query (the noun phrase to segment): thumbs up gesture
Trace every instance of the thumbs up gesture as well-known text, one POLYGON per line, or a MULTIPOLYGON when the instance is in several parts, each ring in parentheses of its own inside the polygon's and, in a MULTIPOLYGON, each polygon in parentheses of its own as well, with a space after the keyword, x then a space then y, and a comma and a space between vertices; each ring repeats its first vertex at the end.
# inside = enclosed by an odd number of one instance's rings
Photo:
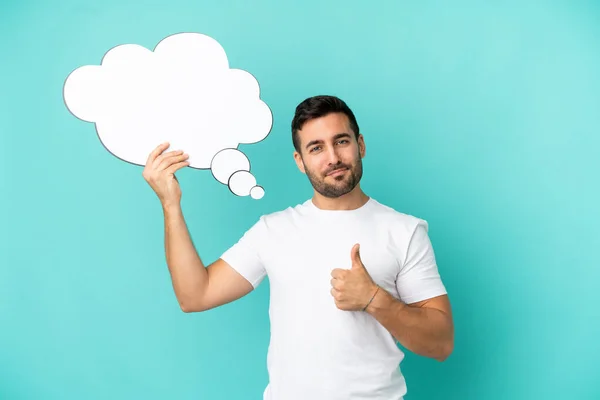
POLYGON ((352 262, 351 269, 341 269, 337 268, 332 270, 331 275, 332 276, 331 283, 332 287, 331 292, 337 307, 342 310, 349 311, 354 311, 363 310, 376 292, 378 288, 370 276, 363 263, 360 257, 360 244, 355 244, 352 249, 350 254, 352 262))

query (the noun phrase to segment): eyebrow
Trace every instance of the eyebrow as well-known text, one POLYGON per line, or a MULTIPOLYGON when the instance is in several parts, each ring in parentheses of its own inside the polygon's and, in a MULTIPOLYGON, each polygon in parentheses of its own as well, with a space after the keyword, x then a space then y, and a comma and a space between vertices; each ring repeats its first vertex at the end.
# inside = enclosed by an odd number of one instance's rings
MULTIPOLYGON (((340 133, 336 134, 333 138, 333 140, 337 140, 344 137, 350 138, 350 134, 343 132, 345 133, 340 133)), ((306 146, 307 150, 310 146, 324 142, 321 140, 312 140, 314 141, 310 141, 306 146)))

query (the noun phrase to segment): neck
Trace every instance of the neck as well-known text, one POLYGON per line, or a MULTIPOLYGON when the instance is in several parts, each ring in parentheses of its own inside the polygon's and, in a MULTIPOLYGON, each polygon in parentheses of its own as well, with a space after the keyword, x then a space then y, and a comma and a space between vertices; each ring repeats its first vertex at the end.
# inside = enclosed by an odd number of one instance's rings
POLYGON ((358 184, 352 191, 342 196, 335 198, 328 198, 315 191, 312 200, 313 204, 317 207, 324 210, 352 210, 362 207, 370 198, 362 190, 358 184))

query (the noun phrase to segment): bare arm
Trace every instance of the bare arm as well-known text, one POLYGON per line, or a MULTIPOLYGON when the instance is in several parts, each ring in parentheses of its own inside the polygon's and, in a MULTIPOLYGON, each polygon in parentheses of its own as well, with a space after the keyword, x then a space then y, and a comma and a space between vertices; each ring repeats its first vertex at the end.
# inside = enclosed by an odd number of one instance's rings
POLYGON ((372 302, 368 306, 366 311, 375 317, 404 347, 417 354, 443 361, 453 352, 454 339, 454 331, 451 310, 448 296, 444 295, 420 302, 411 304, 406 304, 396 299, 384 290, 380 288, 372 302))
POLYGON ((443 361, 453 352, 454 338, 454 329, 449 300, 446 294, 415 303, 407 304, 397 299, 381 287, 377 286, 369 274, 360 257, 359 244, 355 244, 351 251, 352 266, 350 270, 337 268, 332 270, 331 293, 338 308, 350 311, 365 311, 370 314, 396 338, 403 346, 417 354, 443 361))
POLYGON ((445 360, 451 353, 454 345, 454 330, 448 295, 439 296, 420 302, 408 304, 398 300, 381 287, 377 286, 369 274, 360 257, 359 246, 358 242, 352 248, 350 255, 352 262, 352 268, 348 269, 335 268, 331 272, 331 293, 338 308, 342 310, 353 311, 363 310, 370 314, 394 336, 398 342, 414 353, 441 361, 445 360))
POLYGON ((185 312, 203 311, 232 301, 241 297, 250 292, 253 288, 251 284, 224 261, 219 259, 206 269, 193 244, 188 231, 180 204, 181 196, 181 190, 174 172, 190 164, 187 160, 188 156, 181 151, 163 152, 168 148, 168 143, 163 143, 155 148, 149 155, 143 173, 143 177, 150 185, 157 195, 163 208, 165 231, 165 246, 166 258, 174 290, 181 308, 185 312))
POLYGON ((181 308, 185 312, 195 312, 204 311, 236 300, 251 292, 254 287, 249 282, 223 260, 219 259, 207 267, 205 267, 194 246, 189 234, 180 206, 176 206, 164 208, 165 224, 165 245, 166 257, 175 293, 181 308))

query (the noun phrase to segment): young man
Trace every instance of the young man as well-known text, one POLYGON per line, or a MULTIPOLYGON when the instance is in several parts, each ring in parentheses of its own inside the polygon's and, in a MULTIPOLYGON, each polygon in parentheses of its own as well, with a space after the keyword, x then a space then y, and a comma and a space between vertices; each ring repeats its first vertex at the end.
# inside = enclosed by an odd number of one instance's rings
POLYGON ((190 239, 180 205, 181 190, 173 173, 187 165, 187 155, 180 152, 163 153, 167 145, 160 146, 151 153, 143 175, 160 198, 164 210, 167 261, 176 295, 183 312, 198 312, 226 304, 247 294, 269 275, 271 338, 267 358, 269 382, 263 394, 264 400, 315 400, 402 399, 408 390, 399 366, 404 356, 396 342, 417 354, 443 361, 452 353, 454 332, 450 305, 445 287, 439 275, 426 221, 394 210, 366 195, 360 188, 365 142, 352 111, 342 100, 331 96, 315 96, 298 105, 292 124, 295 163, 307 175, 314 189, 314 195, 303 203, 262 217, 219 259, 205 268, 190 239))

